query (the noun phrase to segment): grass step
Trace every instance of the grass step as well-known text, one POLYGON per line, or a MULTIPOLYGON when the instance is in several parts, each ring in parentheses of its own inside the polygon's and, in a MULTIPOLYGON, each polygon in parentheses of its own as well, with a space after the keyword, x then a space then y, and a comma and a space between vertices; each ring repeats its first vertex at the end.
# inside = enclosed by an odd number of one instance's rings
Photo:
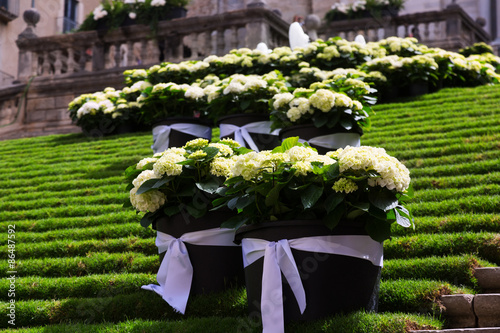
POLYGON ((482 214, 471 212, 473 213, 459 214, 451 214, 444 216, 419 216, 415 217, 415 222, 416 228, 414 232, 410 229, 402 228, 398 225, 394 224, 391 229, 392 234, 395 236, 407 236, 414 233, 418 234, 423 233, 442 233, 465 232, 500 232, 500 214, 482 214))
MULTIPOLYGON (((16 269, 24 276, 51 277, 65 277, 72 276, 76 277, 97 274, 136 273, 157 273, 160 264, 158 254, 156 253, 149 256, 136 252, 113 253, 103 252, 89 252, 85 256, 52 258, 48 257, 33 259, 21 259, 16 262, 16 269)), ((0 262, 0 277, 8 277, 8 262, 5 260, 0 262)))
MULTIPOLYGON (((16 231, 25 232, 25 231, 38 232, 44 232, 52 230, 102 226, 110 224, 113 225, 130 223, 134 222, 139 223, 140 217, 131 210, 129 209, 123 209, 105 213, 94 216, 60 217, 39 218, 19 220, 15 221, 16 231)), ((5 222, 0 222, 0 227, 4 227, 7 228, 7 225, 12 223, 12 221, 5 222)))
POLYGON ((134 223, 111 225, 104 225, 93 227, 73 228, 69 228, 61 230, 42 232, 39 233, 30 231, 31 232, 16 232, 16 241, 19 243, 31 243, 48 242, 54 240, 62 240, 67 239, 78 240, 101 239, 107 238, 108 239, 125 238, 129 236, 134 236, 145 239, 155 237, 157 233, 150 228, 141 227, 139 223, 135 222, 134 223))
MULTIPOLYGON (((79 323, 53 325, 43 328, 43 332, 52 333, 72 332, 85 333, 120 333, 124 332, 145 333, 155 333, 159 332, 172 333, 182 332, 187 333, 218 333, 223 332, 227 333, 236 332, 257 333, 262 332, 262 327, 255 319, 249 316, 233 317, 218 317, 211 316, 202 318, 185 318, 181 321, 168 321, 135 319, 117 323, 91 324, 77 324, 79 323)), ((359 311, 353 313, 334 316, 324 319, 306 323, 291 323, 285 326, 286 332, 295 333, 316 333, 320 332, 343 333, 401 333, 406 332, 410 329, 438 329, 443 327, 443 322, 430 316, 414 314, 396 313, 368 313, 359 311)), ((41 327, 20 328, 14 332, 23 333, 36 333, 40 332, 41 327)), ((14 331, 0 330, 1 333, 14 331)))
POLYGON ((409 236, 395 237, 384 243, 384 258, 390 259, 417 258, 432 256, 444 256, 468 254, 476 254, 480 258, 500 266, 500 234, 483 232, 479 233, 463 232, 461 233, 431 234, 421 234, 409 236))
MULTIPOLYGON (((129 318, 136 318, 153 320, 166 319, 176 320, 204 316, 222 316, 226 317, 245 316, 247 307, 244 287, 231 289, 221 293, 195 296, 190 299, 185 316, 178 314, 159 296, 149 291, 141 290, 135 293, 122 294, 119 289, 108 288, 100 290, 98 297, 91 298, 87 297, 81 298, 72 297, 60 299, 46 300, 24 300, 16 301, 16 326, 29 326, 53 324, 64 322, 79 322, 92 323, 125 321, 129 318)), ((446 283, 438 281, 416 280, 398 280, 396 281, 382 281, 380 289, 380 297, 379 308, 381 312, 390 311, 397 311, 437 313, 439 306, 437 302, 440 296, 447 294, 472 292, 464 288, 458 288, 446 283)), ((0 315, 5 317, 7 310, 3 303, 0 311, 0 315)), ((3 321, 0 328, 5 328, 7 324, 3 321)))

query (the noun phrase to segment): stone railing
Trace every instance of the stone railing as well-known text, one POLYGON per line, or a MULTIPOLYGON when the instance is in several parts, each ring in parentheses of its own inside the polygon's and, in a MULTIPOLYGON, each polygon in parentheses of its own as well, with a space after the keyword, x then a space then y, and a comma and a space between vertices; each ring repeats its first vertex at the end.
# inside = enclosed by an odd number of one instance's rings
POLYGON ((92 31, 38 38, 20 38, 17 42, 19 49, 19 67, 18 80, 25 81, 29 76, 51 77, 80 72, 93 72, 130 67, 142 67, 163 61, 180 62, 178 61, 201 59, 212 54, 224 56, 230 49, 244 47, 255 48, 259 42, 264 42, 271 48, 288 44, 288 24, 272 11, 262 8, 248 8, 211 16, 192 17, 160 22, 155 36, 148 26, 138 25, 128 26, 105 32, 99 31, 92 31))
POLYGON ((363 35, 367 41, 375 41, 391 36, 406 37, 411 36, 415 37, 422 43, 430 47, 438 47, 452 51, 458 51, 459 49, 477 42, 490 42, 490 35, 477 23, 458 5, 453 4, 441 11, 433 11, 396 16, 378 17, 366 18, 355 20, 348 20, 332 22, 325 26, 320 33, 320 37, 325 38, 339 36, 348 40, 354 40, 355 36, 359 34, 363 35))

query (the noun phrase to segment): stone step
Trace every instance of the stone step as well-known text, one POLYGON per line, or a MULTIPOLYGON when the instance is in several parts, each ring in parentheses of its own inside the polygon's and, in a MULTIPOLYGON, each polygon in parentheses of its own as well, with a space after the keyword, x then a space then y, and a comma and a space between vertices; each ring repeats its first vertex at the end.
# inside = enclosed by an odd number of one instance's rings
POLYGON ((500 293, 500 267, 486 267, 482 268, 476 268, 474 274, 478 281, 478 284, 481 289, 483 293, 489 293, 487 294, 496 293, 500 293))
POLYGON ((455 329, 433 330, 414 330, 408 332, 412 333, 500 333, 500 327, 491 327, 489 328, 463 328, 455 329))
POLYGON ((449 328, 477 328, 500 327, 500 294, 479 294, 475 295, 467 294, 459 294, 455 295, 444 295, 440 298, 446 310, 445 313, 449 323, 449 328))

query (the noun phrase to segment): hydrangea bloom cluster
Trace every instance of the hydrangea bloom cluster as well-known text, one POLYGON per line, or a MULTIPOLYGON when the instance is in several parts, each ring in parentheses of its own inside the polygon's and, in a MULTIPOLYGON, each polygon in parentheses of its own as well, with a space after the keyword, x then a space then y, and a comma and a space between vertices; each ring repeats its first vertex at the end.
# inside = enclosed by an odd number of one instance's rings
MULTIPOLYGON (((202 184, 206 184, 207 188, 211 188, 215 185, 220 186, 228 177, 232 176, 232 170, 240 145, 232 139, 223 139, 216 143, 209 143, 208 140, 199 138, 188 142, 182 147, 172 147, 151 157, 144 158, 134 165, 127 169, 126 174, 129 181, 129 202, 138 211, 147 213, 143 216, 148 220, 150 216, 162 215, 164 210, 178 212, 185 207, 192 207, 197 210, 194 200, 200 200, 200 196, 209 196, 213 194, 211 190, 204 191, 202 184), (153 186, 157 182, 162 185, 153 186), (185 193, 180 195, 180 191, 185 193)), ((210 207, 204 207, 201 211, 206 211, 210 207)))
POLYGON ((338 151, 338 159, 339 169, 341 173, 358 172, 362 172, 367 173, 374 170, 379 176, 369 178, 367 183, 371 186, 377 186, 384 187, 390 190, 395 190, 399 192, 403 192, 407 190, 410 184, 410 174, 408 169, 400 162, 395 158, 387 154, 385 149, 366 146, 358 147, 347 147, 338 151))
POLYGON ((298 137, 285 139, 281 145, 272 151, 251 152, 234 157, 235 162, 232 168, 232 175, 226 182, 227 189, 217 203, 232 209, 238 204, 239 214, 224 226, 238 227, 243 224, 259 223, 263 221, 312 219, 323 220, 326 225, 332 228, 340 221, 356 221, 368 224, 373 223, 367 230, 374 239, 382 241, 390 236, 390 228, 384 228, 385 231, 370 233, 380 227, 380 219, 390 224, 395 221, 403 226, 410 226, 411 214, 403 205, 405 200, 409 198, 410 177, 408 169, 394 157, 388 155, 384 149, 364 146, 360 147, 346 147, 323 155, 307 145, 298 142, 298 137))

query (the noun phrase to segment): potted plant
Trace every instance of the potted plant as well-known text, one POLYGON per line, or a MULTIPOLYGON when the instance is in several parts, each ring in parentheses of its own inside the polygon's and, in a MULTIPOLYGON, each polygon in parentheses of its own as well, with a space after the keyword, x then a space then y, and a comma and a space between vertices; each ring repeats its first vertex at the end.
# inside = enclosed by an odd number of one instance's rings
POLYGON ((164 20, 185 17, 187 12, 185 8, 188 2, 187 0, 103 0, 101 4, 94 9, 92 13, 87 16, 78 29, 78 31, 99 30, 106 31, 133 24, 140 24, 149 25, 154 35, 157 30, 158 22, 164 20))
POLYGON ((76 98, 68 104, 68 109, 71 119, 77 126, 81 127, 84 134, 88 136, 98 137, 115 134, 138 131, 143 129, 139 122, 139 105, 137 102, 128 100, 126 95, 123 91, 108 87, 103 91, 90 94, 83 94, 76 98))
POLYGON ((365 147, 349 147, 322 155, 305 144, 300 144, 297 138, 289 138, 271 152, 252 152, 238 156, 232 169, 233 175, 225 181, 226 188, 221 193, 222 197, 214 201, 215 206, 238 210, 238 214, 224 223, 224 227, 237 228, 236 239, 242 242, 249 310, 262 313, 264 328, 274 332, 282 331, 283 321, 316 319, 330 314, 361 309, 376 310, 377 283, 382 263, 382 242, 390 237, 392 223, 407 227, 413 226, 412 215, 404 205, 411 196, 409 170, 396 159, 388 155, 383 148, 365 147), (286 277, 288 284, 282 284, 281 273, 286 277))
POLYGON ((281 74, 274 71, 262 76, 234 74, 206 88, 210 97, 208 101, 207 116, 219 125, 221 138, 229 137, 234 139, 242 145, 257 151, 274 147, 279 142, 277 129, 271 130, 271 123, 269 119, 269 100, 275 94, 287 90, 287 86, 281 74))
POLYGON ((363 132, 361 128, 369 128, 369 117, 372 112, 370 105, 376 103, 376 98, 370 96, 375 90, 368 84, 359 79, 354 78, 349 75, 345 76, 340 75, 333 79, 311 84, 309 88, 297 88, 291 93, 284 93, 275 95, 270 102, 273 110, 271 114, 272 128, 281 128, 280 136, 283 138, 297 136, 307 141, 316 148, 324 152, 349 145, 354 146, 360 144, 360 138, 363 132))
MULTIPOLYGON (((141 103, 140 121, 152 127, 153 137, 153 143, 152 148, 155 153, 163 151, 169 147, 181 146, 191 139, 202 137, 200 138, 211 139, 211 127, 205 116, 206 96, 203 89, 197 84, 178 84, 171 82, 147 86, 141 90, 141 95, 137 98, 137 102, 141 103)), ((142 81, 134 83, 133 87, 142 81)))
POLYGON ((211 201, 218 197, 217 191, 230 173, 233 158, 245 150, 232 140, 222 140, 217 143, 210 143, 204 139, 199 138, 188 142, 183 148, 170 148, 163 152, 144 159, 129 167, 125 172, 128 185, 129 197, 124 206, 133 208, 142 214, 141 224, 144 228, 152 225, 157 232, 156 243, 159 249, 161 263, 157 278, 159 285, 142 286, 143 288, 157 292, 177 311, 184 313, 189 295, 221 291, 228 287, 242 282, 242 263, 240 248, 234 244, 234 229, 220 228, 220 224, 234 214, 230 210, 210 211, 211 201))

